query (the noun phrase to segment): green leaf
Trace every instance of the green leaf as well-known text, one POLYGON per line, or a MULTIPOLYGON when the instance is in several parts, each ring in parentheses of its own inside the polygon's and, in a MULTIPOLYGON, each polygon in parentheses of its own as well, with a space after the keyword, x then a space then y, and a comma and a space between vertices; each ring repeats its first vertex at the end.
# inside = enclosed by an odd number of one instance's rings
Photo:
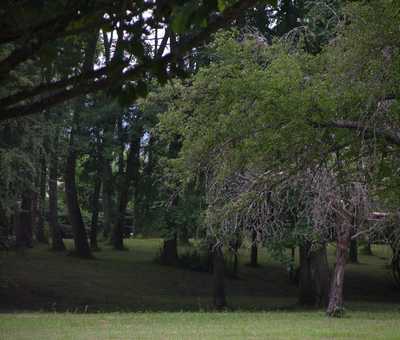
POLYGON ((225 0, 218 0, 218 10, 221 12, 223 12, 227 6, 226 7, 227 3, 225 0))

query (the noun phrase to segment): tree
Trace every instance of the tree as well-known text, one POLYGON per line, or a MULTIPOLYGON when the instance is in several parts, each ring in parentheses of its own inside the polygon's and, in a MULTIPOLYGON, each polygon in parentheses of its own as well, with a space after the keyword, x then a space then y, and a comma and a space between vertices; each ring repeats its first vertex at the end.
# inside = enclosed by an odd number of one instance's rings
MULTIPOLYGON (((69 138, 69 145, 67 154, 65 176, 65 193, 69 216, 74 236, 75 251, 78 256, 84 258, 91 258, 91 254, 84 223, 82 217, 81 211, 78 200, 78 195, 76 183, 76 164, 78 155, 76 137, 75 135, 80 132, 80 111, 85 104, 78 103, 73 113, 72 120, 72 126, 69 138)), ((85 49, 83 64, 82 68, 84 73, 93 69, 93 64, 95 56, 98 37, 98 33, 92 34, 87 39, 85 49)))
MULTIPOLYGON (((8 44, 11 48, 0 63, 0 73, 3 83, 7 82, 11 71, 32 60, 39 59, 43 63, 47 57, 51 65, 65 50, 56 47, 59 42, 71 39, 79 39, 91 32, 119 32, 119 45, 110 62, 94 70, 85 70, 77 74, 69 74, 46 83, 37 83, 25 89, 16 89, 0 99, 1 110, 0 115, 2 120, 26 115, 48 109, 69 99, 100 90, 122 88, 122 96, 129 97, 132 102, 138 94, 143 92, 149 73, 165 80, 168 69, 175 60, 206 40, 210 33, 231 22, 244 9, 254 4, 253 0, 229 2, 222 1, 218 2, 211 1, 177 4, 172 1, 143 2, 129 1, 104 1, 100 4, 96 2, 59 0, 55 2, 42 1, 17 5, 11 1, 6 1, 1 8, 2 33, 0 37, 0 45, 8 44), (149 40, 155 29, 164 28, 165 35, 160 44, 157 52, 152 55, 146 53, 149 40), (184 34, 173 52, 164 53, 168 37, 172 31, 184 34)), ((75 67, 79 65, 76 59, 75 67)))
POLYGON ((129 136, 129 146, 127 151, 126 168, 123 170, 123 160, 125 149, 125 145, 123 142, 122 144, 120 164, 120 171, 117 206, 117 218, 112 231, 112 241, 115 249, 119 250, 123 250, 123 229, 125 222, 125 215, 131 191, 131 186, 133 183, 136 191, 139 178, 140 162, 140 143, 143 132, 142 130, 141 113, 137 107, 132 107, 131 112, 132 118, 130 131, 128 132, 129 136))
POLYGON ((58 190, 59 168, 59 148, 60 130, 59 126, 56 126, 54 134, 51 139, 53 147, 51 149, 50 156, 49 179, 49 225, 51 240, 52 238, 51 249, 54 251, 61 251, 65 250, 65 245, 64 245, 58 221, 58 190))

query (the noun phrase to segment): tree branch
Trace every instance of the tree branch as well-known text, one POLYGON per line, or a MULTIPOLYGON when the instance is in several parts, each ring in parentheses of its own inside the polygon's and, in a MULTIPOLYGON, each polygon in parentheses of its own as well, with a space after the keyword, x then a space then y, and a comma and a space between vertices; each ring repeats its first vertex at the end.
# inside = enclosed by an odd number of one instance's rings
POLYGON ((22 91, 4 98, 0 100, 0 121, 7 119, 33 114, 52 107, 62 102, 80 95, 85 94, 99 90, 106 89, 128 80, 139 80, 149 71, 157 67, 160 63, 166 67, 169 63, 174 62, 181 56, 190 51, 193 47, 197 46, 206 41, 209 36, 235 18, 245 9, 255 4, 258 0, 242 0, 225 10, 222 15, 214 15, 210 16, 207 28, 182 38, 177 46, 174 50, 160 58, 150 59, 146 59, 141 63, 123 73, 115 72, 121 69, 121 63, 105 66, 95 71, 85 72, 80 75, 48 84, 42 84, 32 89, 22 91))
POLYGON ((385 139, 388 142, 394 145, 400 145, 400 130, 392 128, 382 127, 372 127, 358 121, 355 121, 340 119, 327 122, 311 122, 311 125, 317 128, 336 128, 343 129, 354 130, 365 133, 369 135, 375 135, 385 139))

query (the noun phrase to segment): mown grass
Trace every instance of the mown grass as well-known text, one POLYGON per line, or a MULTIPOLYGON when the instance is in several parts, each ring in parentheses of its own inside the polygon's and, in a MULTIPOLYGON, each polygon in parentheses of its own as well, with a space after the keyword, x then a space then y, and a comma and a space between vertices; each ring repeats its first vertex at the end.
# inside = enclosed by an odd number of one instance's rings
MULTIPOLYGON (((227 279, 227 291, 230 308, 226 312, 216 313, 211 309, 212 277, 208 273, 194 272, 182 269, 160 266, 153 260, 162 241, 156 239, 135 239, 127 241, 128 251, 116 252, 104 246, 94 260, 83 260, 60 253, 52 253, 45 247, 37 247, 22 254, 11 253, 2 257, 1 274, 4 280, 0 289, 0 339, 211 339, 222 338, 245 339, 355 339, 359 338, 382 339, 400 339, 400 292, 395 290, 388 266, 390 252, 384 247, 374 247, 374 256, 360 255, 360 264, 348 265, 345 292, 347 312, 345 319, 328 319, 323 311, 305 310, 296 305, 297 288, 289 282, 285 268, 271 258, 264 250, 260 251, 260 268, 251 268, 244 265, 248 260, 248 250, 242 250, 239 279, 227 279)), ((330 249, 330 261, 333 261, 333 249, 330 249)))
POLYGON ((352 312, 350 317, 342 319, 329 319, 321 312, 239 312, 231 313, 168 312, 85 314, 56 313, 52 314, 33 313, 11 314, 1 315, 0 319, 1 339, 8 339, 394 339, 400 338, 399 326, 400 313, 394 310, 382 313, 352 312))

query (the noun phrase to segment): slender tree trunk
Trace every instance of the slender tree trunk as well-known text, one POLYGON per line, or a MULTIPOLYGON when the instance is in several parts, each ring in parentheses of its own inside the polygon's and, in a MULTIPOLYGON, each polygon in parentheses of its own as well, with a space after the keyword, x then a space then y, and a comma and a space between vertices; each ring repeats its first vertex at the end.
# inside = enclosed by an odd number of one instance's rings
POLYGON ((17 248, 28 248, 26 247, 32 248, 33 244, 32 208, 32 192, 26 190, 22 195, 20 211, 19 212, 19 216, 18 220, 16 224, 16 244, 17 248))
POLYGON ((179 241, 181 245, 186 246, 190 245, 189 239, 189 235, 188 228, 186 227, 181 227, 179 231, 179 241))
POLYGON ((214 259, 214 255, 213 244, 212 242, 208 242, 207 253, 207 263, 208 271, 209 273, 213 273, 214 259))
POLYGON ((15 245, 18 249, 20 243, 22 245, 26 242, 23 241, 24 237, 24 231, 21 227, 20 218, 20 204, 16 203, 13 208, 11 218, 13 233, 15 237, 16 241, 15 245))
POLYGON ((92 215, 91 219, 90 238, 90 246, 92 250, 98 250, 97 236, 98 226, 99 204, 99 199, 101 188, 101 177, 97 175, 95 181, 94 186, 94 190, 92 200, 92 215))
MULTIPOLYGON (((92 258, 84 223, 83 221, 79 204, 76 183, 76 163, 78 155, 76 148, 76 144, 74 140, 76 132, 79 132, 79 127, 80 119, 79 115, 80 109, 84 107, 84 103, 80 102, 75 109, 73 117, 71 133, 66 163, 65 182, 66 201, 73 232, 74 236, 75 249, 76 255, 82 258, 92 258)), ((83 72, 87 72, 92 71, 96 52, 96 48, 99 35, 99 31, 97 30, 92 32, 88 38, 84 54, 85 57, 83 62, 82 69, 83 72)))
POLYGON ((128 199, 125 194, 125 190, 123 190, 124 192, 119 196, 118 213, 117 220, 112 229, 111 241, 115 250, 124 250, 123 237, 123 231, 125 220, 125 213, 128 199))
POLYGON ((94 187, 93 189, 91 206, 92 212, 90 232, 90 246, 92 250, 99 250, 97 239, 98 229, 99 207, 99 200, 101 191, 102 181, 102 165, 104 164, 103 151, 103 143, 100 136, 100 130, 98 127, 95 134, 96 136, 96 150, 95 161, 97 168, 95 177, 94 182, 94 187))
POLYGON ((213 279, 214 283, 213 300, 214 308, 221 309, 227 306, 225 288, 225 267, 222 246, 218 246, 214 248, 213 255, 213 279))
POLYGON ((239 262, 238 264, 239 256, 239 251, 241 244, 240 236, 237 234, 236 234, 234 239, 231 244, 231 250, 233 254, 232 274, 233 279, 238 277, 238 268, 239 262))
POLYGON ((33 233, 34 239, 38 242, 39 242, 38 238, 39 224, 38 226, 40 212, 39 209, 40 209, 39 204, 39 196, 38 192, 34 191, 31 192, 32 197, 31 198, 32 202, 31 207, 31 211, 32 223, 33 233))
POLYGON ((347 260, 350 243, 350 238, 351 224, 344 221, 336 226, 337 230, 336 232, 337 236, 336 263, 334 273, 330 290, 329 303, 327 311, 327 316, 334 316, 341 317, 344 311, 343 304, 343 289, 345 269, 346 264, 347 260))
POLYGON ((257 237, 257 233, 254 229, 252 232, 252 242, 251 247, 250 262, 250 266, 254 267, 258 267, 258 254, 257 237))
POLYGON ((114 207, 113 196, 113 183, 112 170, 110 164, 108 160, 104 161, 103 176, 103 181, 102 179, 103 185, 102 195, 103 211, 104 215, 103 222, 103 235, 105 239, 108 239, 110 235, 112 227, 112 223, 114 207))
POLYGON ((86 232, 79 205, 76 184, 76 165, 77 155, 74 143, 74 131, 71 131, 70 142, 66 163, 65 182, 65 188, 66 198, 69 216, 72 227, 74 238, 76 256, 83 258, 88 258, 92 257, 89 245, 86 232))
MULTIPOLYGON (((128 179, 130 175, 127 170, 124 172, 125 163, 124 156, 125 144, 122 135, 122 120, 120 117, 117 122, 117 134, 119 138, 119 151, 117 159, 118 169, 118 173, 117 182, 118 186, 117 203, 117 213, 116 220, 112 226, 111 233, 111 242, 115 250, 124 250, 123 239, 123 232, 125 221, 125 217, 126 209, 129 199, 129 188, 130 182, 128 179)), ((129 161, 129 157, 132 153, 132 150, 129 150, 127 162, 126 166, 128 169, 129 161)))
POLYGON ((155 164, 154 152, 155 138, 154 136, 150 134, 148 144, 146 148, 146 156, 143 158, 148 160, 143 164, 143 171, 139 181, 136 186, 135 191, 134 199, 135 199, 134 207, 135 229, 136 232, 141 232, 146 226, 146 221, 149 221, 151 218, 152 208, 152 202, 156 200, 155 193, 156 191, 154 187, 155 186, 154 175, 153 175, 155 164))
POLYGON ((64 245, 60 229, 58 222, 58 183, 57 185, 58 177, 58 137, 59 132, 56 130, 56 135, 54 141, 53 149, 51 153, 51 159, 49 171, 49 220, 50 234, 52 241, 51 249, 55 251, 61 251, 65 250, 65 245, 64 245))
POLYGON ((41 163, 41 169, 39 187, 40 187, 39 196, 38 213, 37 220, 35 220, 35 233, 36 239, 39 243, 43 243, 48 244, 48 240, 45 235, 44 230, 45 214, 46 192, 47 170, 46 162, 43 156, 41 163))
POLYGON ((138 135, 133 137, 130 146, 128 153, 126 165, 126 170, 120 183, 118 202, 118 214, 116 223, 112 231, 112 242, 115 250, 124 250, 123 239, 123 230, 125 222, 125 216, 131 190, 131 185, 133 181, 137 184, 139 174, 140 160, 140 143, 141 133, 138 133, 138 135))
POLYGON ((350 243, 349 259, 351 263, 358 263, 358 246, 357 241, 356 239, 352 239, 350 243))
POLYGON ((0 204, 0 249, 8 249, 8 240, 9 232, 10 224, 11 226, 10 220, 5 210, 1 204, 1 201, 0 204))
POLYGON ((172 238, 168 239, 165 239, 163 243, 163 247, 161 255, 161 262, 163 265, 176 266, 178 263, 178 259, 177 240, 177 236, 175 233, 172 238))

